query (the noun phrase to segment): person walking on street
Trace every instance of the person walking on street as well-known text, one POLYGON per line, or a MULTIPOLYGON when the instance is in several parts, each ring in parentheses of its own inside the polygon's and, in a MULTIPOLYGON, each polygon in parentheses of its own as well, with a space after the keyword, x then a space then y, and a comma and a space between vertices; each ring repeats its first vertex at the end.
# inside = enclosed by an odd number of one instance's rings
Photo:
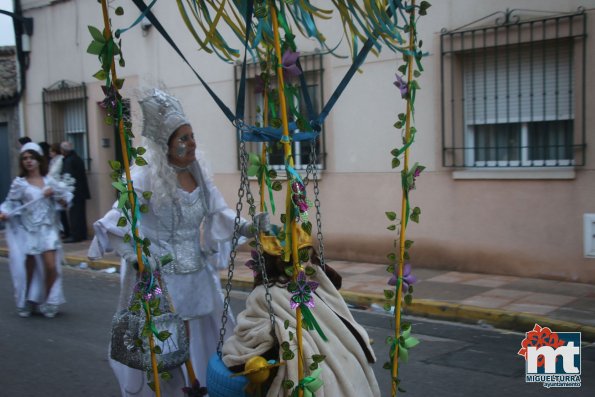
POLYGON ((57 314, 59 305, 64 302, 61 279, 61 262, 63 256, 59 233, 59 221, 56 210, 63 210, 72 199, 72 187, 47 175, 47 164, 40 146, 32 142, 22 145, 20 159, 20 176, 14 179, 6 199, 0 206, 0 220, 8 222, 6 237, 9 249, 10 267, 18 313, 22 317, 30 317, 35 305, 39 305, 39 309, 44 316, 51 318, 57 314))
POLYGON ((87 240, 86 204, 86 200, 90 199, 90 193, 87 181, 87 177, 84 162, 74 150, 71 142, 65 141, 60 144, 63 157, 63 161, 62 174, 68 174, 74 179, 75 183, 74 197, 68 213, 68 220, 70 235, 64 239, 64 243, 72 243, 87 240))

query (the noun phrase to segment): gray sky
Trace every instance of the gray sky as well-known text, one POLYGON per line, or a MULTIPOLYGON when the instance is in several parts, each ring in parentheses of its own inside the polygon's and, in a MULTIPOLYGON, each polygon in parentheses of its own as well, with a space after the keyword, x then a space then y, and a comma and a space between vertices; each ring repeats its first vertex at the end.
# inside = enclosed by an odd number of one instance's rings
MULTIPOLYGON (((12 18, 4 14, 0 14, 0 46, 15 45, 14 34, 12 18)), ((0 9, 3 10, 12 12, 12 0, 0 0, 0 9)))

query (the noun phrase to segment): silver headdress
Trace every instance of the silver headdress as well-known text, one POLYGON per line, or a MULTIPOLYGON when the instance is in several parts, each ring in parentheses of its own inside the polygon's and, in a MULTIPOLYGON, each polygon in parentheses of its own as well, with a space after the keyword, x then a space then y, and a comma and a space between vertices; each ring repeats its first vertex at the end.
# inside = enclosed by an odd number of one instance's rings
POLYGON ((163 146, 167 146, 168 139, 180 126, 190 124, 183 111, 180 101, 174 97, 158 89, 152 89, 144 98, 139 101, 143 114, 143 126, 142 135, 163 146))

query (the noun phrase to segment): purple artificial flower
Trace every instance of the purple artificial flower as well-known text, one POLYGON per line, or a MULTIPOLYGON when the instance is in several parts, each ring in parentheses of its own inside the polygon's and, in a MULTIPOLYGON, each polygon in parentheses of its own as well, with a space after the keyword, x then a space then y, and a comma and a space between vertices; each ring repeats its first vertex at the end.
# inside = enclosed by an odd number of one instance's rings
MULTIPOLYGON (((403 270, 403 276, 402 289, 404 293, 408 293, 409 286, 414 284, 417 282, 417 278, 411 273, 411 266, 409 263, 405 263, 403 270)), ((396 286, 397 282, 397 277, 398 267, 395 266, 395 271, 391 278, 387 283, 392 286, 396 286)))
POLYGON ((297 308, 300 304, 304 304, 310 308, 314 308, 315 304, 313 299, 312 294, 317 288, 319 284, 313 281, 307 281, 306 275, 304 271, 300 271, 298 274, 297 279, 295 283, 290 283, 288 290, 292 293, 292 297, 290 299, 290 306, 293 310, 297 308))
POLYGON ((407 82, 402 79, 400 75, 396 74, 395 75, 395 76, 397 80, 393 83, 400 91, 401 97, 404 98, 407 96, 408 91, 408 87, 407 82))
POLYGON ((292 200, 297 207, 300 212, 303 213, 307 212, 309 207, 304 192, 305 187, 300 181, 294 181, 291 186, 293 193, 292 200))
POLYGON ((105 86, 101 86, 103 92, 105 96, 104 100, 98 104, 105 109, 110 109, 115 110, 117 106, 117 102, 122 99, 121 95, 116 90, 113 84, 108 88, 105 86))
POLYGON ((256 277, 258 273, 258 252, 254 250, 251 250, 251 259, 246 262, 245 265, 246 266, 252 270, 253 276, 254 277, 256 277))
POLYGON ((300 52, 293 52, 289 49, 285 51, 282 57, 282 66, 284 70, 284 76, 289 78, 299 76, 302 72, 296 64, 300 55, 300 52))
POLYGON ((265 91, 265 82, 260 75, 258 75, 255 77, 254 84, 254 92, 255 94, 264 93, 265 91))

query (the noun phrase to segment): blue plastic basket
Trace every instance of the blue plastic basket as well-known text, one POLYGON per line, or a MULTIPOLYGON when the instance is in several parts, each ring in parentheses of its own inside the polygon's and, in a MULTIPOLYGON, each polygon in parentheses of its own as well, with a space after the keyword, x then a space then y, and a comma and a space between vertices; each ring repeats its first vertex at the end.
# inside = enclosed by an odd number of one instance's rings
POLYGON ((228 369, 220 358, 216 352, 209 360, 207 370, 207 375, 206 386, 210 397, 248 397, 244 389, 248 383, 248 379, 244 376, 230 377, 233 373, 228 369))

